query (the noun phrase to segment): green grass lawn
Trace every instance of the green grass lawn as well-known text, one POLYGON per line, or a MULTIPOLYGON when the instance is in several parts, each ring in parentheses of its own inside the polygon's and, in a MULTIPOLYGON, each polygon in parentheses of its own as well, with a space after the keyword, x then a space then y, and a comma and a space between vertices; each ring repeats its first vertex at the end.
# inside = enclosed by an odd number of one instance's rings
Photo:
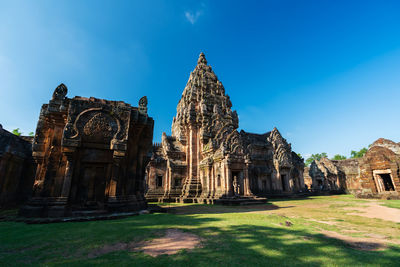
POLYGON ((400 200, 386 200, 382 203, 384 203, 383 205, 388 207, 400 209, 400 200))
POLYGON ((296 265, 319 266, 400 266, 400 224, 393 222, 348 214, 353 206, 362 205, 366 202, 346 195, 336 196, 315 197, 299 200, 272 200, 266 205, 247 207, 236 207, 197 205, 190 204, 180 205, 175 204, 169 205, 171 213, 161 213, 141 215, 117 220, 29 225, 15 222, 0 222, 0 266, 43 265, 69 265, 90 266, 95 264, 109 266, 267 266, 292 266, 296 265), (121 251, 113 252, 94 258, 87 257, 91 252, 108 244, 147 240, 160 236, 167 229, 173 228, 193 233, 201 237, 203 247, 168 256, 164 255, 154 258, 141 252, 121 251), (341 240, 327 237, 320 232, 325 230, 353 236, 367 237, 372 233, 390 241, 385 248, 375 251, 358 250, 341 240), (292 226, 287 226, 285 222, 291 222, 292 226))

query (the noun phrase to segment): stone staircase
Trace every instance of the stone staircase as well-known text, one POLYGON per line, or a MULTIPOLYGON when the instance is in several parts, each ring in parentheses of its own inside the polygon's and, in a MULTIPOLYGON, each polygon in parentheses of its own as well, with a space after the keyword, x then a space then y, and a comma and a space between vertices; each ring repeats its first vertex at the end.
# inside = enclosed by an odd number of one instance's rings
POLYGON ((190 177, 192 178, 186 180, 183 187, 182 194, 179 198, 179 202, 184 203, 195 203, 201 194, 202 190, 202 186, 200 180, 196 177, 190 177))

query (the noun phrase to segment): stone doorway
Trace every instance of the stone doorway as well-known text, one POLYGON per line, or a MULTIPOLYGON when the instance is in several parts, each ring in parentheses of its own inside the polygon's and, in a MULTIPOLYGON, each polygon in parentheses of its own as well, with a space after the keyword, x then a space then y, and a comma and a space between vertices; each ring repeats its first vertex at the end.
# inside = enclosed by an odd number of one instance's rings
POLYGON ((232 171, 232 183, 233 191, 234 195, 243 195, 243 184, 242 179, 243 181, 241 174, 243 172, 239 171, 232 171))
POLYGON ((379 174, 380 177, 383 183, 384 189, 386 191, 394 191, 394 186, 392 182, 392 180, 390 174, 379 174))
POLYGON ((282 192, 283 190, 284 192, 288 191, 288 188, 286 178, 287 180, 286 174, 281 174, 282 192))
POLYGON ((105 164, 92 164, 83 164, 79 179, 77 197, 77 201, 81 207, 98 209, 99 208, 104 208, 104 204, 106 200, 105 194, 106 188, 106 177, 108 166, 105 164))
POLYGON ((156 187, 163 187, 163 176, 159 175, 156 177, 156 187))
POLYGON ((393 191, 395 191, 395 189, 393 181, 390 170, 377 170, 373 171, 373 174, 375 182, 378 192, 393 191))

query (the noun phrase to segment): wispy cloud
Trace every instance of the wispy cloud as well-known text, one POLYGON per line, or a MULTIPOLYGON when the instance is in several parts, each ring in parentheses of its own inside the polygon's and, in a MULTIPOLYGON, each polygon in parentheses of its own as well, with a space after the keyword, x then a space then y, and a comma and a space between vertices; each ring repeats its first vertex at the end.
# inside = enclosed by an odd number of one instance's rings
POLYGON ((195 12, 189 11, 185 11, 185 16, 188 21, 192 24, 195 24, 199 18, 203 13, 203 11, 201 10, 199 10, 195 12))

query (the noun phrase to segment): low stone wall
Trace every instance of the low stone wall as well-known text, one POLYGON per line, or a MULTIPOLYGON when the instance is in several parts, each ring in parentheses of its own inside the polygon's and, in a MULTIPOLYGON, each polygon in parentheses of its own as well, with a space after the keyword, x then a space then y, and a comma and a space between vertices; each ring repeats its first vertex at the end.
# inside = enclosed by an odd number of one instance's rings
POLYGON ((5 207, 14 206, 25 201, 30 197, 32 190, 36 166, 32 157, 32 137, 20 137, 13 134, 4 129, 0 125, 0 208, 5 207))

